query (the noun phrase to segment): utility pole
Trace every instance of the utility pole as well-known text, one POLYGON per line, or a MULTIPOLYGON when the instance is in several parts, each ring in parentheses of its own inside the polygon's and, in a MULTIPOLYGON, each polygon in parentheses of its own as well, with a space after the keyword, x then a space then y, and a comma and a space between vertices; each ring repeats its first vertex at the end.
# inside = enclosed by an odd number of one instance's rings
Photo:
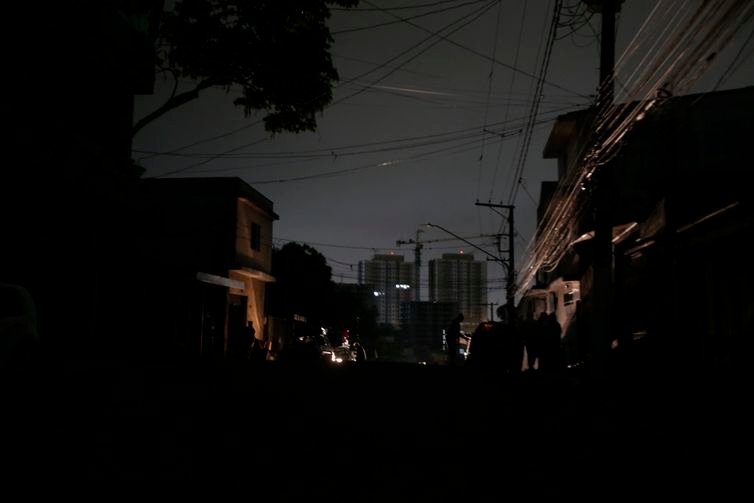
POLYGON ((481 204, 478 200, 475 204, 478 206, 483 206, 491 208, 499 208, 507 210, 508 232, 501 235, 507 237, 508 246, 506 250, 502 250, 498 241, 498 252, 507 254, 507 259, 499 260, 506 270, 506 293, 507 319, 508 323, 512 323, 515 318, 515 268, 514 245, 514 205, 497 204, 489 202, 481 204))
MULTIPOLYGON (((592 328, 590 347, 592 357, 591 368, 593 377, 599 380, 605 376, 607 359, 609 354, 612 337, 613 282, 612 275, 613 252, 612 239, 612 224, 610 196, 612 181, 612 169, 610 165, 603 165, 595 173, 593 191, 594 249, 592 301, 593 299, 592 328)), ((600 12, 602 17, 600 59, 600 77, 597 106, 598 114, 603 113, 612 105, 614 97, 615 24, 615 14, 622 0, 584 0, 593 11, 600 12)), ((601 142, 602 138, 598 137, 596 141, 601 142)))

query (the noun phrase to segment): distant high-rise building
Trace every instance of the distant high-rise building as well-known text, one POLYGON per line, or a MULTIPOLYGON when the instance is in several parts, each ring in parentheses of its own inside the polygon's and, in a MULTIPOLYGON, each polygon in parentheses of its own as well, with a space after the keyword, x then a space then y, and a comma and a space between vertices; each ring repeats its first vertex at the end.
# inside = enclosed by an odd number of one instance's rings
POLYGON ((413 279, 415 272, 413 263, 404 262, 404 257, 400 255, 376 254, 372 260, 359 261, 358 280, 360 284, 372 286, 373 292, 373 298, 378 311, 377 322, 391 325, 397 328, 400 324, 400 303, 412 300, 413 279))
POLYGON ((471 331, 479 322, 487 320, 487 265, 485 261, 474 260, 473 254, 451 253, 429 261, 429 294, 431 302, 457 302, 458 308, 465 318, 463 325, 464 331, 471 331))

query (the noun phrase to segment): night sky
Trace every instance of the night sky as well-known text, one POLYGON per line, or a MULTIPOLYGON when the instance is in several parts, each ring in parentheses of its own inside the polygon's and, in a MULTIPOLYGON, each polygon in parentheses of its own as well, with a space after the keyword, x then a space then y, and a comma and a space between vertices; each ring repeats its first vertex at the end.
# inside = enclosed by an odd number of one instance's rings
MULTIPOLYGON (((542 160, 542 150, 555 116, 592 105, 599 78, 600 14, 590 15, 581 1, 565 1, 550 53, 546 50, 555 2, 415 1, 363 1, 357 10, 333 9, 330 26, 333 36, 332 57, 341 77, 332 103, 318 118, 318 132, 272 136, 262 130, 261 115, 245 118, 223 89, 208 89, 198 100, 173 111, 141 130, 133 140, 134 158, 146 168, 145 177, 192 176, 239 176, 272 200, 280 219, 274 226, 274 244, 280 246, 290 240, 310 244, 327 257, 335 281, 356 282, 358 260, 370 259, 374 253, 400 253, 413 262, 413 244, 398 246, 395 241, 419 238, 424 242, 423 263, 444 253, 463 251, 485 260, 480 252, 440 230, 423 227, 426 222, 435 223, 495 254, 493 234, 506 231, 504 217, 476 201, 515 205, 517 267, 534 233, 541 181, 556 179, 556 160, 542 160), (543 67, 547 68, 538 103, 533 99, 543 67)), ((754 84, 750 22, 738 32, 689 92, 735 88, 754 84)), ((691 2, 626 1, 617 19, 616 61, 620 63, 623 53, 647 18, 657 26, 672 22, 673 14, 691 2)), ((164 101, 174 83, 159 74, 154 95, 136 97, 136 121, 164 101)), ((502 303, 505 295, 502 269, 489 263, 489 302, 502 303)), ((618 75, 616 94, 620 100, 622 78, 628 79, 632 70, 627 64, 618 75)), ((181 89, 191 87, 191 82, 181 82, 181 89)))

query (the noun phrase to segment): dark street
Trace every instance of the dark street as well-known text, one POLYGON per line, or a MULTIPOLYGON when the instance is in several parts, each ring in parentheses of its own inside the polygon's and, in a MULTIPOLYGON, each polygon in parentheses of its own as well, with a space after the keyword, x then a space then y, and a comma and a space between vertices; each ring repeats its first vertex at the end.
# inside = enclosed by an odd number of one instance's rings
POLYGON ((149 499, 163 490, 219 499, 226 490, 252 501, 455 502, 671 500, 729 501, 749 493, 752 416, 748 401, 754 322, 754 272, 748 243, 754 231, 751 125, 754 108, 754 0, 371 1, 367 0, 82 0, 74 2, 7 2, 5 48, 7 148, 0 178, 0 393, 2 488, 18 499, 77 498, 91 491, 100 502, 118 490, 149 499))
POLYGON ((284 501, 313 496, 360 501, 380 501, 412 495, 423 501, 500 501, 511 495, 574 497, 592 495, 639 495, 648 490, 668 495, 709 491, 718 494, 744 486, 746 462, 733 452, 747 452, 751 436, 743 437, 746 416, 733 386, 720 393, 720 383, 637 379, 630 386, 614 381, 597 386, 578 374, 554 376, 531 371, 511 378, 469 369, 376 362, 332 368, 312 362, 244 364, 69 362, 32 373, 28 371, 6 374, 4 394, 14 400, 4 415, 12 420, 4 432, 12 448, 4 450, 13 481, 49 482, 73 491, 84 482, 114 482, 207 489, 257 490, 284 501))

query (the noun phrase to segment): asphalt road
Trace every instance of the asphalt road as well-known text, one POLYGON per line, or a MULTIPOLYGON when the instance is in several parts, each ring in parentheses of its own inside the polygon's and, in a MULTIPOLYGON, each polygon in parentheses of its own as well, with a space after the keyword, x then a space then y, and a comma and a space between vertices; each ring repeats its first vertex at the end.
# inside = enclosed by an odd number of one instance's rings
POLYGON ((572 497, 694 493, 732 491, 749 478, 740 457, 750 453, 749 415, 737 388, 699 380, 629 379, 596 384, 581 376, 526 373, 512 377, 469 369, 376 362, 334 368, 311 362, 242 363, 70 361, 50 363, 4 374, 6 481, 44 480, 75 492, 85 482, 144 484, 185 489, 236 490, 265 494, 265 500, 291 501, 312 497, 354 501, 385 501, 412 496, 421 501, 503 501, 509 496, 542 497, 572 497))

